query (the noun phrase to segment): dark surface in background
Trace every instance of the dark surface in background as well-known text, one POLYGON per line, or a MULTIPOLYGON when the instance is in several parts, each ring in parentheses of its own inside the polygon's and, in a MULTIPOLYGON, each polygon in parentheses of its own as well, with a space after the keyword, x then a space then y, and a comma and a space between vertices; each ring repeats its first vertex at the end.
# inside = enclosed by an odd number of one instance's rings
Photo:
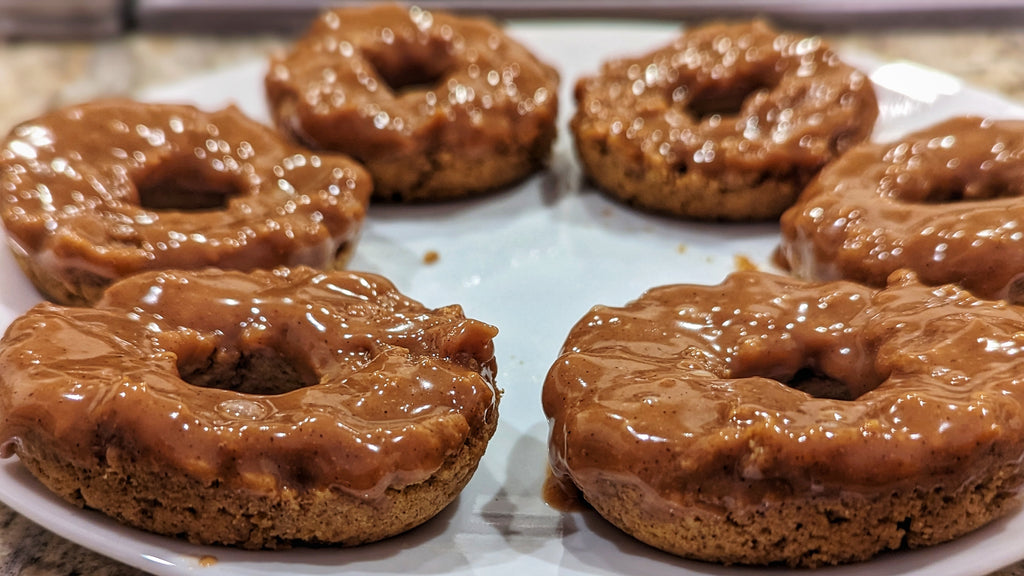
MULTIPOLYGON (((613 0, 420 0, 415 3, 425 8, 489 14, 495 17, 658 18, 693 21, 715 18, 744 18, 764 16, 783 26, 834 30, 883 28, 915 26, 989 26, 1018 25, 1024 23, 1024 0, 613 0)), ((315 14, 327 7, 366 3, 356 0, 0 0, 0 37, 19 38, 76 38, 110 36, 126 30, 174 33, 294 33, 305 29, 315 14)))
MULTIPOLYGON (((419 0, 416 4, 429 9, 444 9, 462 12, 486 13, 499 18, 513 17, 666 18, 691 21, 712 18, 745 18, 764 16, 781 25, 837 29, 891 26, 984 25, 1024 23, 1024 1, 1015 0, 668 0, 419 0)), ((304 29, 313 16, 325 7, 366 3, 353 0, 137 0, 134 12, 134 24, 144 30, 179 31, 261 31, 292 32, 304 29)))

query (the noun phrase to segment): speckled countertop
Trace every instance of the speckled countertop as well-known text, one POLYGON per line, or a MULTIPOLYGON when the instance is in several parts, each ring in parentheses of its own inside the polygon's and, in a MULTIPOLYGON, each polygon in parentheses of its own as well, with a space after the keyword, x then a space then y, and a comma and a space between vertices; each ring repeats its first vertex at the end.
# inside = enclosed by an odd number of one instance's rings
MULTIPOLYGON (((42 43, 38 42, 0 43, 0 134, 5 134, 16 123, 56 106, 109 94, 126 95, 143 88, 173 82, 200 72, 226 67, 264 55, 289 41, 281 37, 231 37, 225 38, 131 35, 120 38, 95 42, 42 43)), ((1024 26, 989 29, 890 29, 867 32, 837 32, 826 34, 839 48, 847 47, 888 59, 907 59, 957 75, 971 84, 1024 102, 1024 26)), ((66 576, 75 575, 106 576, 136 574, 140 572, 93 553, 48 532, 0 504, 0 575, 66 576)), ((1000 571, 998 576, 1024 576, 1024 563, 1000 571)))

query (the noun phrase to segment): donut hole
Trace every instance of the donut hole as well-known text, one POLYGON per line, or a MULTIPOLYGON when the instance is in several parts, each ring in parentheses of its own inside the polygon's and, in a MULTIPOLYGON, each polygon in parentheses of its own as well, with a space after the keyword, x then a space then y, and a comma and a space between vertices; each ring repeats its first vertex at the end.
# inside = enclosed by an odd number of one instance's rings
POLYGON ((240 348, 229 351, 221 348, 211 356, 199 358, 179 358, 178 368, 181 379, 194 386, 234 391, 242 394, 265 395, 280 395, 317 384, 319 379, 315 370, 307 361, 271 348, 247 349, 240 348))
POLYGON ((1024 276, 1019 275, 1010 282, 1008 286, 1006 300, 1012 304, 1020 305, 1024 304, 1024 276))
POLYGON ((168 159, 155 165, 146 172, 136 175, 134 182, 138 196, 138 204, 145 209, 160 211, 182 211, 186 212, 223 210, 231 198, 241 195, 242 191, 236 179, 232 174, 216 170, 201 160, 193 156, 180 156, 168 159))
POLYGON ((856 386, 839 379, 833 378, 816 369, 809 367, 800 368, 792 377, 782 382, 788 386, 804 392, 816 398, 821 398, 848 401, 856 400, 856 399, 877 386, 856 386))
POLYGON ((362 55, 393 92, 398 93, 436 88, 454 66, 454 60, 450 52, 448 42, 440 38, 430 37, 424 42, 415 41, 404 37, 396 36, 392 44, 365 48, 362 55))
POLYGON ((737 116, 741 111, 745 102, 752 96, 764 90, 771 89, 771 83, 755 78, 737 80, 732 84, 724 84, 719 86, 709 85, 691 97, 685 104, 686 111, 698 121, 702 121, 712 116, 737 116))

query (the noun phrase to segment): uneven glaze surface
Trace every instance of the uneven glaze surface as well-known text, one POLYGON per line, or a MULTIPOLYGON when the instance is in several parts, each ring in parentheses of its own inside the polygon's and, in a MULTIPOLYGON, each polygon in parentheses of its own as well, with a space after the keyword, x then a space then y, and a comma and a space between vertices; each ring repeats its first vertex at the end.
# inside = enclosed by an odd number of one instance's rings
POLYGON ((225 271, 146 273, 113 285, 95 309, 40 304, 11 325, 0 347, 0 433, 4 456, 51 445, 76 466, 90 466, 115 455, 135 459, 204 482, 260 493, 288 488, 338 488, 366 498, 380 497, 388 487, 400 488, 426 479, 479 428, 498 403, 494 382, 493 327, 465 317, 458 306, 430 310, 398 293, 388 281, 375 275, 340 272, 324 273, 301 267, 247 274, 225 271), (280 364, 312 378, 274 395, 187 384, 181 374, 212 372, 215 366, 250 368, 247 360, 262 355, 281 360, 280 364))
POLYGON ((548 147, 557 109, 558 74, 488 20, 389 4, 339 9, 324 13, 286 55, 273 59, 265 84, 277 124, 310 147, 344 151, 367 163, 406 161, 407 166, 395 168, 415 171, 421 158, 432 158, 435 164, 451 160, 437 157, 438 149, 458 159, 471 160, 544 143, 548 147))
POLYGON ((141 270, 214 266, 244 270, 303 264, 321 267, 333 265, 337 252, 357 240, 371 188, 370 177, 355 163, 342 155, 312 153, 289 143, 233 108, 209 114, 188 106, 145 104, 111 98, 61 109, 15 127, 0 149, 0 207, 13 253, 58 279, 88 276, 103 284, 141 270))
POLYGON ((912 269, 927 284, 958 283, 982 297, 1021 300, 1024 288, 1017 285, 1024 269, 1024 121, 996 121, 973 117, 955 117, 891 143, 860 145, 826 168, 782 219, 782 240, 778 256, 795 275, 810 279, 850 279, 882 287, 888 275, 899 268, 912 269))
POLYGON ((677 172, 696 171, 715 174, 733 170, 782 174, 807 169, 816 170, 832 158, 870 134, 877 112, 876 99, 868 77, 843 63, 821 38, 778 32, 759 21, 751 24, 713 24, 690 30, 667 46, 642 56, 607 62, 598 75, 581 79, 576 86, 578 111, 572 123, 580 137, 602 140, 617 153, 636 160, 639 166, 672 166, 677 172))
POLYGON ((555 475, 578 486, 588 498, 615 487, 631 486, 646 494, 651 513, 661 518, 692 506, 712 511, 754 506, 773 498, 849 495, 884 495, 901 488, 928 490, 931 485, 965 484, 995 466, 1020 465, 1024 450, 1024 317, 1018 309, 999 302, 980 301, 953 286, 926 288, 908 274, 894 275, 888 287, 880 291, 844 281, 817 285, 759 272, 736 272, 718 286, 675 285, 656 288, 623 308, 596 307, 573 328, 543 387, 543 407, 551 422, 550 457, 555 475), (809 372, 820 379, 840 383, 852 401, 817 397, 796 388, 809 372))

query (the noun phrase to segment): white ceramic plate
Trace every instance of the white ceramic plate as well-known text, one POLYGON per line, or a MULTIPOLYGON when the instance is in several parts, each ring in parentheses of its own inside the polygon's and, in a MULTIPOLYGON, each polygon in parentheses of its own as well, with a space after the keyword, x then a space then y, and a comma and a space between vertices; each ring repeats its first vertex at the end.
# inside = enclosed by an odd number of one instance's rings
MULTIPOLYGON (((540 386, 570 327, 594 304, 622 305, 652 286, 669 283, 719 283, 743 258, 767 270, 778 238, 776 224, 745 225, 695 224, 634 212, 581 185, 567 130, 562 131, 550 170, 508 191, 469 201, 432 206, 374 206, 352 268, 384 273, 403 291, 433 307, 460 302, 469 315, 498 326, 498 381, 504 390, 499 428, 472 482, 455 503, 426 525, 392 540, 359 548, 253 552, 198 546, 125 528, 96 513, 74 509, 51 496, 13 459, 0 464, 0 499, 16 510, 66 538, 111 557, 157 574, 176 575, 199 571, 208 576, 232 574, 328 574, 342 570, 364 574, 535 574, 644 574, 648 575, 751 574, 762 571, 685 561, 653 550, 620 533, 592 512, 563 513, 547 507, 540 496, 546 469, 546 423, 540 407, 540 386), (441 256, 433 265, 423 262, 428 250, 441 256)), ((875 138, 887 139, 954 114, 971 112, 999 117, 1024 117, 1024 108, 966 87, 952 77, 905 63, 882 64, 849 54, 846 58, 871 71, 879 89, 882 112, 875 138)), ((570 93, 573 80, 610 56, 632 54, 663 43, 675 33, 674 26, 636 23, 540 24, 513 23, 510 31, 562 70, 563 129, 572 108, 570 93)), ((1019 535, 1024 531, 1024 513, 1017 513, 955 542, 925 550, 885 555, 867 563, 822 571, 838 575, 985 574, 1024 557, 1019 535)), ((233 101, 257 119, 268 119, 262 93, 263 61, 142 94, 145 99, 190 102, 213 108, 233 101)), ((0 327, 39 299, 5 250, 0 250, 0 327)))

